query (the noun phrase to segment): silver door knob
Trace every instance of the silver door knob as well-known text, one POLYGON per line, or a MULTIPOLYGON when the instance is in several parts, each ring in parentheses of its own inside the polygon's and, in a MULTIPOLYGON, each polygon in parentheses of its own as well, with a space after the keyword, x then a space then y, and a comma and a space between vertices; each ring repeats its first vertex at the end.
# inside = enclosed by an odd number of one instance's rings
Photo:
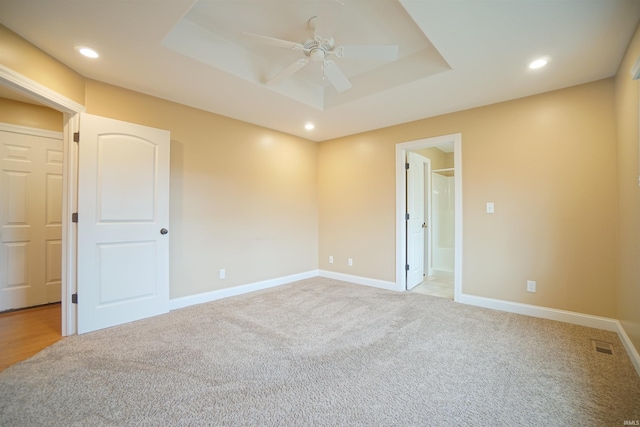
POLYGON ((160 231, 160 234, 164 235, 168 234, 168 230, 166 228, 162 228, 160 231))
POLYGON ((425 229, 429 227, 425 224, 427 223, 423 223, 422 226, 422 228, 426 228, 425 229))

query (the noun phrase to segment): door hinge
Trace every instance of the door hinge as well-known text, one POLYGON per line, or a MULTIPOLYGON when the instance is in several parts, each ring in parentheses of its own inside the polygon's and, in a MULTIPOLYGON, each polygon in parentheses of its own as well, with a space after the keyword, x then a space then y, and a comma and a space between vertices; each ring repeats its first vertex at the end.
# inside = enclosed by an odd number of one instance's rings
POLYGON ((74 223, 78 223, 78 213, 76 212, 74 213, 72 213, 72 222, 74 223))
POLYGON ((406 170, 410 169, 410 165, 407 161, 407 163, 405 163, 405 168, 406 170))
POLYGON ((73 304, 77 304, 78 302, 78 297, 77 293, 73 293, 71 297, 71 301, 73 304))
POLYGON ((80 136, 79 132, 74 132, 73 136, 73 140, 74 142, 79 143, 80 137, 80 136))
POLYGON ((408 271, 409 271, 410 267, 409 264, 406 264, 405 266, 405 270, 408 271))
POLYGON ((410 219, 410 215, 411 214, 407 213, 405 215, 405 220, 409 220, 410 219))

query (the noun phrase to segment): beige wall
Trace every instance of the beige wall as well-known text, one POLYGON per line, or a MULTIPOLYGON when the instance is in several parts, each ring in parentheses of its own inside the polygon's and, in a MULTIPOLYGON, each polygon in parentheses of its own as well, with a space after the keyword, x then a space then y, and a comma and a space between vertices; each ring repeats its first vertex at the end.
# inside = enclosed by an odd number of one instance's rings
POLYGON ((0 64, 5 66, 79 103, 84 105, 84 78, 74 71, 25 40, 7 28, 0 24, 0 64))
POLYGON ((431 160, 431 169, 439 169, 451 167, 454 165, 448 166, 447 159, 447 153, 446 153, 439 149, 434 147, 426 148, 415 150, 413 151, 431 160))
POLYGON ((619 211, 618 215, 619 227, 619 264, 618 317, 637 350, 640 351, 640 188, 638 184, 639 174, 639 109, 640 94, 638 81, 631 80, 630 69, 640 55, 640 29, 638 29, 632 39, 625 56, 619 68, 615 81, 615 91, 618 144, 618 195, 619 211))
POLYGON ((444 168, 453 168, 454 166, 454 153, 452 152, 445 154, 445 163, 444 168))
POLYGON ((86 87, 86 105, 88 113, 170 130, 171 134, 170 258, 171 294, 173 298, 314 270, 317 266, 318 213, 317 198, 317 143, 210 113, 94 81, 88 80, 86 87), (226 269, 226 280, 218 279, 221 267, 226 269))
POLYGON ((26 103, 4 98, 0 98, 0 122, 29 127, 42 129, 61 132, 63 131, 63 114, 47 107, 26 103))
POLYGON ((395 196, 394 155, 396 143, 462 132, 463 196, 463 293, 610 317, 616 316, 616 220, 616 153, 612 78, 550 93, 465 111, 320 143, 319 154, 319 267, 323 269, 395 282, 395 196), (526 293, 526 280, 538 281, 538 293, 526 293), (495 202, 496 213, 488 216, 483 210, 487 201, 495 202), (355 259, 353 268, 345 265, 348 257, 355 259), (329 254, 336 258, 335 264, 327 264, 329 254))

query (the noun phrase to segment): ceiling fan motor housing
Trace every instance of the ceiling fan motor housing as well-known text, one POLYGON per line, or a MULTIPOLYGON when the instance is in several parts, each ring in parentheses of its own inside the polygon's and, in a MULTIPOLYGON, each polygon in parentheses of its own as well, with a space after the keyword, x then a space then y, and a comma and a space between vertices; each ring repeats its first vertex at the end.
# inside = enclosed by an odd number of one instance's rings
POLYGON ((324 61, 327 54, 327 52, 331 52, 334 46, 333 39, 330 39, 326 44, 324 40, 320 41, 316 40, 309 40, 303 44, 304 51, 309 58, 314 61, 319 62, 324 61))

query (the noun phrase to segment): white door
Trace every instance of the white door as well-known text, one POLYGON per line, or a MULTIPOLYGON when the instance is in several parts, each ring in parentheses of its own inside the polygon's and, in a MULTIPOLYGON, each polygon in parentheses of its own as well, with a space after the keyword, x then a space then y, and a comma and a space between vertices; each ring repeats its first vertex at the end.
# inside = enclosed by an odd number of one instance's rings
POLYGON ((80 117, 78 201, 78 333, 83 333, 168 312, 169 290, 169 239, 168 235, 169 205, 169 163, 170 135, 167 131, 85 114, 80 117))
POLYGON ((407 212, 410 218, 406 221, 407 227, 407 290, 411 289, 423 281, 424 274, 425 223, 424 206, 425 158, 413 152, 407 152, 407 161, 409 168, 407 171, 407 212))
POLYGON ((61 292, 62 162, 62 134, 2 124, 0 135, 0 228, 0 311, 20 308, 60 301, 61 292))

